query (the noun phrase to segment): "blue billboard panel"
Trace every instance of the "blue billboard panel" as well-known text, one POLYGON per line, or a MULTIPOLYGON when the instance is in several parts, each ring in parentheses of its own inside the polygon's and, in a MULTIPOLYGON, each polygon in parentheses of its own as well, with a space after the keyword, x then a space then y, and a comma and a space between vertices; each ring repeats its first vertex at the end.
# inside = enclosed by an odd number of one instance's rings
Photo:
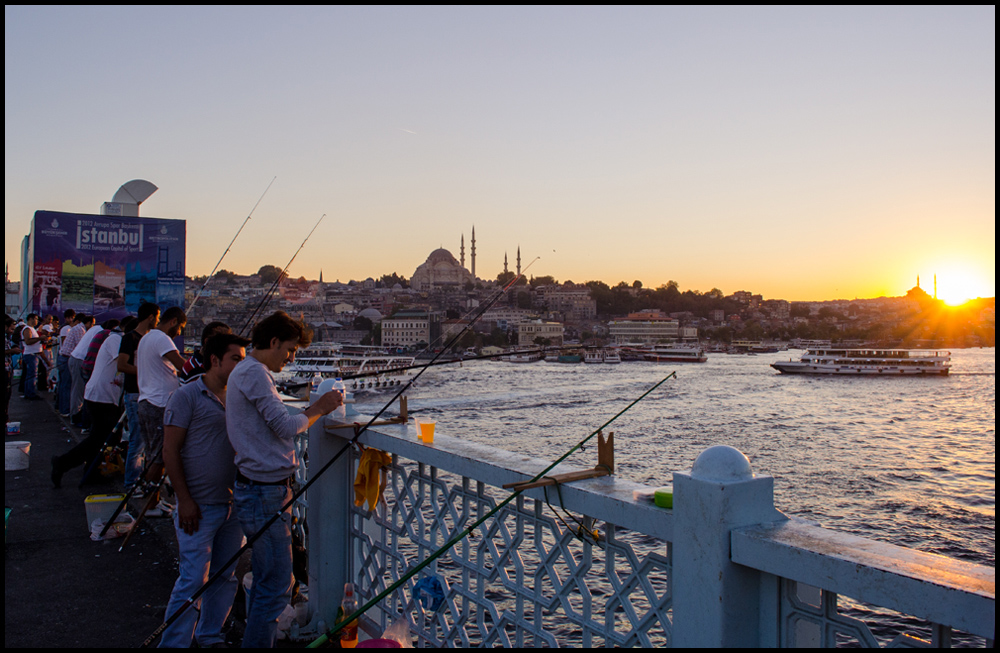
POLYGON ((163 309, 184 304, 186 225, 184 220, 107 216, 37 211, 33 219, 26 266, 28 285, 31 289, 31 311, 41 314, 58 314, 67 309, 94 314, 99 321, 135 313, 143 302, 156 302, 163 309))

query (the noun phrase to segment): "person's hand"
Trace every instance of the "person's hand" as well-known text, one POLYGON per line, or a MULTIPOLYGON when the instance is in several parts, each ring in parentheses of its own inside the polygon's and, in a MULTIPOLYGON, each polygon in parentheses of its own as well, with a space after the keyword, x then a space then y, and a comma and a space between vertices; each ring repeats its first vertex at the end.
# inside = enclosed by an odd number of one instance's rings
POLYGON ((199 523, 202 516, 199 507, 196 502, 190 499, 184 500, 178 499, 177 513, 178 519, 178 523, 183 531, 188 535, 192 535, 198 531, 199 523))
POLYGON ((313 405, 322 415, 326 415, 343 405, 343 396, 341 392, 335 390, 331 390, 321 395, 313 405))

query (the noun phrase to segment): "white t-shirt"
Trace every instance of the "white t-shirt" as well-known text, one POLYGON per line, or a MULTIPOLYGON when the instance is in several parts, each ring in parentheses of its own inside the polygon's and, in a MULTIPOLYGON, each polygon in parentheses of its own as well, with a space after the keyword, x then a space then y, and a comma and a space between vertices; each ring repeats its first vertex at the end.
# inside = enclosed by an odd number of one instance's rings
POLYGON ((141 339, 135 355, 135 363, 138 370, 139 401, 147 401, 156 406, 165 408, 171 393, 179 387, 176 368, 163 356, 178 351, 172 340, 162 331, 153 328, 141 339))
POLYGON ((85 399, 92 402, 118 405, 123 388, 123 375, 117 372, 117 359, 123 335, 113 331, 102 344, 96 359, 92 375, 86 385, 85 392, 85 399))
POLYGON ((69 324, 65 324, 67 325, 62 326, 59 332, 59 341, 60 347, 64 341, 73 327, 69 324))
POLYGON ((99 325, 96 324, 88 330, 87 330, 76 347, 71 354, 72 357, 82 361, 85 360, 87 354, 91 343, 95 336, 104 329, 99 325))
POLYGON ((37 338, 39 335, 35 329, 29 326, 25 325, 22 330, 21 336, 22 338, 22 350, 25 355, 40 354, 43 348, 40 341, 30 345, 26 344, 26 340, 30 338, 37 338))

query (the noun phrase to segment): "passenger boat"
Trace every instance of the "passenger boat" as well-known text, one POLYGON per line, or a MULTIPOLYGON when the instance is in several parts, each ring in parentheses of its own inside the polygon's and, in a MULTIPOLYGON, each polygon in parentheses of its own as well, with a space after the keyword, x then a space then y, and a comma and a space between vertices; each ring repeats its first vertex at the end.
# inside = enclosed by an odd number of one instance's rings
POLYGON ((587 364, 599 364, 604 362, 604 353, 602 349, 589 349, 585 352, 584 361, 587 364))
POLYGON ((622 358, 617 350, 610 349, 605 351, 603 363, 607 364, 619 364, 622 362, 622 358))
POLYGON ((347 389, 355 392, 393 388, 406 383, 413 374, 411 370, 402 369, 414 366, 415 359, 411 356, 396 354, 385 348, 333 343, 314 343, 297 353, 295 360, 274 376, 276 383, 291 391, 308 385, 317 373, 323 378, 343 378, 347 389), (376 375, 352 379, 351 377, 371 373, 376 375))
POLYGON ((514 363, 534 363, 543 360, 542 354, 538 351, 519 352, 515 350, 507 353, 502 357, 503 361, 514 363))
POLYGON ((643 355, 644 360, 651 362, 670 362, 679 363, 684 362, 699 363, 703 363, 707 361, 707 357, 703 349, 691 347, 682 347, 658 345, 644 352, 643 355))
POLYGON ((893 349, 894 350, 819 348, 808 350, 799 361, 777 362, 770 365, 775 369, 785 374, 862 375, 891 376, 934 375, 943 376, 950 373, 950 352, 945 351, 893 349))

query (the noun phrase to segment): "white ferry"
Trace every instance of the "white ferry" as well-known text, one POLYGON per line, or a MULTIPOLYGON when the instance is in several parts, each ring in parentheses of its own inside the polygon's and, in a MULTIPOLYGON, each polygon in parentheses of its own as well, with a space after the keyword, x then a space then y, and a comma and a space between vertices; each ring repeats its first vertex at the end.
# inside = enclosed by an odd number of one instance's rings
POLYGON ((799 361, 777 362, 770 366, 782 373, 797 374, 883 375, 888 376, 913 375, 947 375, 950 370, 950 352, 944 351, 897 349, 899 350, 816 348, 808 350, 799 361))
POLYGON ((698 363, 703 363, 707 361, 707 357, 703 349, 691 347, 681 347, 659 345, 643 352, 643 359, 650 362, 664 362, 681 363, 685 362, 698 363))
POLYGON ((414 371, 405 369, 414 365, 415 360, 412 356, 398 355, 385 348, 331 343, 314 343, 297 353, 295 360, 280 373, 275 375, 275 382, 291 390, 308 385, 317 373, 323 378, 344 378, 346 388, 354 392, 392 388, 406 383, 414 371), (361 378, 349 378, 354 376, 372 374, 361 378))

